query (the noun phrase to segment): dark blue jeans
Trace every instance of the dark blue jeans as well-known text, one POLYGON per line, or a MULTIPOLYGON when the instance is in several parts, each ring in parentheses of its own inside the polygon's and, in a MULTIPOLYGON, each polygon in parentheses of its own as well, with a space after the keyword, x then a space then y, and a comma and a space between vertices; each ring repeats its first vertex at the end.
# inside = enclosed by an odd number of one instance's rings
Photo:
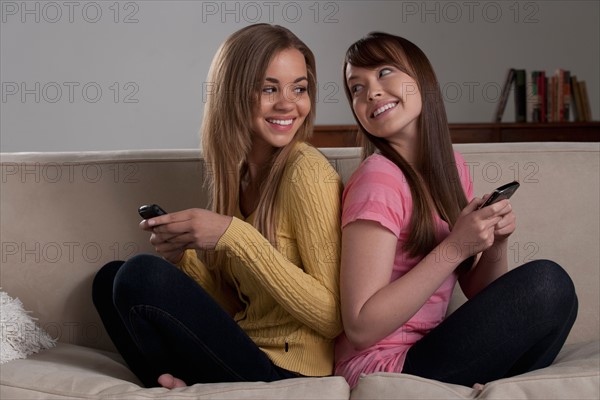
POLYGON ((249 381, 271 381, 295 377, 299 375, 275 366, 238 325, 213 299, 202 287, 174 266, 161 258, 149 255, 138 255, 125 262, 116 260, 104 266, 97 274, 93 283, 93 301, 111 339, 131 369, 146 387, 158 386, 157 379, 162 373, 169 373, 183 380, 188 384, 215 382, 249 381))
POLYGON ((550 365, 562 347, 577 316, 578 303, 573 284, 568 274, 558 265, 546 259, 528 263, 505 274, 464 304, 411 348, 408 352, 403 372, 436 380, 469 386, 523 373, 550 365))

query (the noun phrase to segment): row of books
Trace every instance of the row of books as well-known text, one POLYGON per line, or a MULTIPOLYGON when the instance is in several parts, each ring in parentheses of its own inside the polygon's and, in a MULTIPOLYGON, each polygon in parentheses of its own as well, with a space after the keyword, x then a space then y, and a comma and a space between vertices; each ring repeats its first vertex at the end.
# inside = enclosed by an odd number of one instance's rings
POLYGON ((515 116, 515 122, 564 122, 575 121, 582 122, 591 120, 591 110, 585 81, 578 80, 576 76, 571 74, 569 70, 557 69, 553 75, 548 76, 545 71, 533 71, 528 75, 524 69, 516 69, 512 68, 508 71, 494 118, 494 122, 501 122, 511 89, 514 91, 515 116))

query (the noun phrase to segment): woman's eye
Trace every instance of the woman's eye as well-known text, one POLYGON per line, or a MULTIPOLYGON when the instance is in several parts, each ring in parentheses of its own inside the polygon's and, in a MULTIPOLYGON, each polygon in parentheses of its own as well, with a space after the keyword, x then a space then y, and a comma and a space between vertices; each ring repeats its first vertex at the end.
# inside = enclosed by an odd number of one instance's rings
POLYGON ((271 86, 267 86, 269 87, 263 87, 263 88, 262 92, 266 94, 271 94, 276 92, 276 88, 271 86))
POLYGON ((387 75, 393 71, 389 68, 382 68, 379 73, 379 76, 382 77, 386 75, 387 75))
POLYGON ((303 86, 299 86, 294 89, 294 91, 295 93, 300 94, 307 92, 307 88, 303 86))
POLYGON ((352 85, 350 89, 351 93, 355 94, 361 91, 363 86, 361 85, 352 85))

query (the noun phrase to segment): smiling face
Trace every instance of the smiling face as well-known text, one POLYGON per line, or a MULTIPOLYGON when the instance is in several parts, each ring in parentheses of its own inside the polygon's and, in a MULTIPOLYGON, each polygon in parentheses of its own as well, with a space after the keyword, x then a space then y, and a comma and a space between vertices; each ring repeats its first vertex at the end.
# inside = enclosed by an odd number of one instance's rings
POLYGON ((407 74, 396 67, 389 65, 383 65, 372 68, 363 68, 347 64, 346 69, 346 82, 351 95, 353 112, 365 130, 374 136, 387 139, 391 144, 398 144, 403 141, 415 139, 417 134, 418 120, 422 110, 422 99, 416 81, 407 74))
POLYGON ((276 149, 284 146, 290 143, 297 132, 304 122, 311 109, 311 102, 307 91, 308 85, 308 74, 304 55, 298 50, 293 48, 280 51, 274 56, 267 69, 252 124, 252 130, 253 150, 271 153, 276 149))

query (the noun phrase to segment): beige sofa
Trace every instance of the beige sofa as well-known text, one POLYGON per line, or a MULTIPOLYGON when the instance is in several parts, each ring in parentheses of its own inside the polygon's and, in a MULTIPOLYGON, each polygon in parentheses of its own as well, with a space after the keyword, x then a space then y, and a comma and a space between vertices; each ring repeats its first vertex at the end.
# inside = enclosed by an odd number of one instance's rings
MULTIPOLYGON (((99 320, 90 298, 91 283, 95 273, 105 262, 143 252, 152 252, 147 235, 138 230, 137 207, 144 203, 158 203, 168 210, 203 206, 207 200, 202 188, 204 166, 197 150, 185 150, 66 153, 24 153, 2 154, 1 223, 2 258, 0 286, 10 295, 19 298, 45 331, 58 340, 57 347, 0 366, 1 399, 65 398, 168 398, 345 399, 486 398, 599 399, 599 329, 600 147, 598 143, 522 143, 518 144, 464 144, 455 146, 470 164, 476 194, 483 194, 508 181, 519 179, 523 185, 512 200, 518 217, 518 229, 511 238, 509 257, 513 266, 534 258, 550 258, 562 264, 574 279, 580 302, 579 316, 565 346, 552 366, 520 376, 486 383, 481 389, 446 384, 408 375, 381 373, 362 378, 358 386, 352 391, 341 377, 301 378, 271 383, 200 384, 171 391, 160 388, 144 389, 116 353, 99 320)), ((359 149, 322 149, 346 180, 359 162, 359 149)), ((461 294, 456 292, 453 307, 461 301, 461 294)))

